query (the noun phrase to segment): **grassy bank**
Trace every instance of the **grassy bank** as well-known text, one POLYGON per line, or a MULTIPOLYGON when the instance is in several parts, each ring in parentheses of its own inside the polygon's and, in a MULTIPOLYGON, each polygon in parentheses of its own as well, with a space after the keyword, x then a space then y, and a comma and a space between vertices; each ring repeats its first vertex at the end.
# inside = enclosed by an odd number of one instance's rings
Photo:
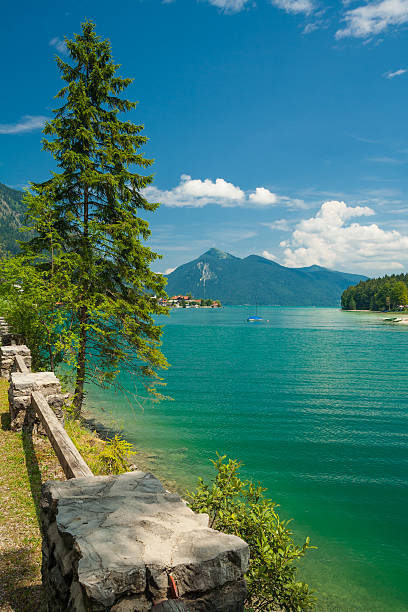
POLYGON ((0 612, 29 612, 40 608, 42 597, 41 574, 41 536, 39 524, 39 504, 42 482, 49 479, 64 479, 64 475, 48 439, 34 439, 25 434, 12 432, 9 428, 10 423, 7 394, 8 382, 0 378, 0 450, 1 454, 0 475, 0 612))

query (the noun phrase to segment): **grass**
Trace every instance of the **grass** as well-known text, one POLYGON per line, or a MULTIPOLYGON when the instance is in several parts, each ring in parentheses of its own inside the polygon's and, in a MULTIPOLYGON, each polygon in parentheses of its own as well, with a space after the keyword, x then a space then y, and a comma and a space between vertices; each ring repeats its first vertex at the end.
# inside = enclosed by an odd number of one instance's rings
POLYGON ((72 440, 77 449, 87 464, 90 468, 94 475, 98 475, 102 473, 99 457, 105 446, 106 442, 99 438, 97 434, 84 427, 80 421, 72 418, 67 418, 65 424, 65 429, 68 435, 72 440))
POLYGON ((49 479, 65 479, 64 475, 48 439, 41 438, 34 440, 28 435, 10 431, 7 393, 8 382, 0 378, 0 450, 1 454, 0 473, 0 612, 30 612, 40 609, 42 598, 41 573, 41 534, 39 524, 39 503, 41 491, 41 483, 49 479))

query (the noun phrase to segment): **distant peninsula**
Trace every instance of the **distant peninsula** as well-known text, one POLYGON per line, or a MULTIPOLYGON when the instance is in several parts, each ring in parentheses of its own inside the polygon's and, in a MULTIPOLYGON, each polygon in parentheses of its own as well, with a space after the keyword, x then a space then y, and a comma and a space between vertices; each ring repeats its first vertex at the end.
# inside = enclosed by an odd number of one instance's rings
POLYGON ((171 296, 192 294, 198 299, 207 299, 213 295, 225 305, 254 304, 265 304, 281 306, 322 306, 333 307, 339 305, 341 296, 344 290, 362 280, 367 280, 366 276, 331 270, 316 265, 302 268, 289 268, 257 255, 250 255, 243 259, 217 249, 212 248, 196 259, 180 266, 168 275, 167 293, 171 296))
POLYGON ((383 277, 361 281, 357 284, 348 288, 343 292, 341 300, 343 310, 350 310, 393 311, 408 311, 408 274, 402 273, 403 274, 386 275, 383 277))

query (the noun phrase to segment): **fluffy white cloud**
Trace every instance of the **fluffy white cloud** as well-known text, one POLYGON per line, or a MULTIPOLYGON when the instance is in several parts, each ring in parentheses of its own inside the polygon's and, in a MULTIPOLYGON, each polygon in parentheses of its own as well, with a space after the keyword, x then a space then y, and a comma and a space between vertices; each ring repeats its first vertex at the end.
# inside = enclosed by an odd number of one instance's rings
POLYGON ((262 205, 267 205, 274 204, 278 203, 278 196, 267 189, 263 187, 257 187, 255 191, 249 195, 249 199, 254 203, 262 205))
POLYGON ((17 123, 11 124, 0 124, 0 134, 16 134, 20 133, 29 132, 42 129, 49 118, 44 116, 38 116, 24 115, 17 123))
POLYGON ((359 271, 388 270, 397 270, 403 268, 402 261, 408 262, 408 237, 395 230, 383 230, 375 223, 364 225, 356 222, 346 223, 354 217, 369 216, 375 214, 371 208, 365 206, 350 207, 343 202, 331 201, 323 204, 316 215, 299 223, 289 239, 279 244, 284 248, 285 264, 291 267, 300 267, 316 264, 331 268, 336 268, 359 271))
POLYGON ((344 19, 345 23, 345 27, 336 32, 336 38, 339 39, 346 37, 368 38, 381 33, 391 26, 397 26, 402 25, 408 22, 408 0, 381 0, 377 2, 371 2, 346 11, 344 19))
POLYGON ((272 4, 281 9, 285 10, 286 12, 296 14, 301 13, 308 14, 312 13, 315 8, 315 3, 311 0, 271 0, 272 4))
POLYGON ((299 208, 304 206, 304 202, 300 200, 293 200, 285 196, 280 197, 263 187, 257 187, 255 191, 248 194, 238 186, 218 177, 214 182, 210 179, 192 179, 190 175, 183 174, 178 185, 171 190, 161 190, 153 186, 148 186, 144 191, 144 196, 151 201, 157 201, 168 207, 193 207, 200 208, 210 204, 215 204, 225 207, 263 207, 279 204, 283 206, 299 208))
POLYGON ((55 48, 59 53, 66 54, 68 53, 68 50, 66 44, 64 40, 59 38, 60 37, 54 37, 49 41, 49 45, 55 48))
POLYGON ((227 13, 235 13, 241 11, 245 7, 249 0, 209 0, 210 4, 219 8, 223 11, 227 13))
POLYGON ((407 71, 407 69, 399 69, 395 71, 390 71, 386 72, 383 76, 388 79, 392 79, 398 76, 400 76, 406 73, 407 71))
POLYGON ((220 178, 213 181, 209 179, 202 180, 198 179, 192 179, 189 175, 183 174, 180 179, 179 185, 170 190, 161 190, 152 186, 148 186, 144 191, 144 196, 152 201, 160 201, 165 205, 171 207, 194 207, 201 208, 211 203, 223 206, 238 206, 245 200, 245 193, 238 187, 220 178))
POLYGON ((181 188, 184 194, 198 198, 206 198, 226 200, 240 201, 245 198, 244 192, 238 187, 228 182, 221 178, 217 178, 214 182, 209 179, 202 180, 198 179, 193 179, 188 175, 182 175, 179 188, 181 188))
POLYGON ((172 268, 168 268, 164 271, 164 275, 168 275, 172 273, 176 268, 174 267, 172 268))

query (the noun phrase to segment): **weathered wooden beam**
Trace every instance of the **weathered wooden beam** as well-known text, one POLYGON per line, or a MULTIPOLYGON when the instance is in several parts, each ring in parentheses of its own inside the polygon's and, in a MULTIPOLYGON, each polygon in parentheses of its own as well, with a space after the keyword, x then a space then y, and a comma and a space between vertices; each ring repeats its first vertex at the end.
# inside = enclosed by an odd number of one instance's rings
POLYGON ((20 354, 16 354, 15 357, 14 367, 16 372, 17 371, 23 373, 29 373, 30 371, 26 364, 25 363, 23 358, 20 354))
POLYGON ((31 400, 32 406, 39 417, 42 423, 67 478, 93 477, 92 472, 78 451, 47 402, 43 394, 37 391, 33 391, 31 395, 31 400))

